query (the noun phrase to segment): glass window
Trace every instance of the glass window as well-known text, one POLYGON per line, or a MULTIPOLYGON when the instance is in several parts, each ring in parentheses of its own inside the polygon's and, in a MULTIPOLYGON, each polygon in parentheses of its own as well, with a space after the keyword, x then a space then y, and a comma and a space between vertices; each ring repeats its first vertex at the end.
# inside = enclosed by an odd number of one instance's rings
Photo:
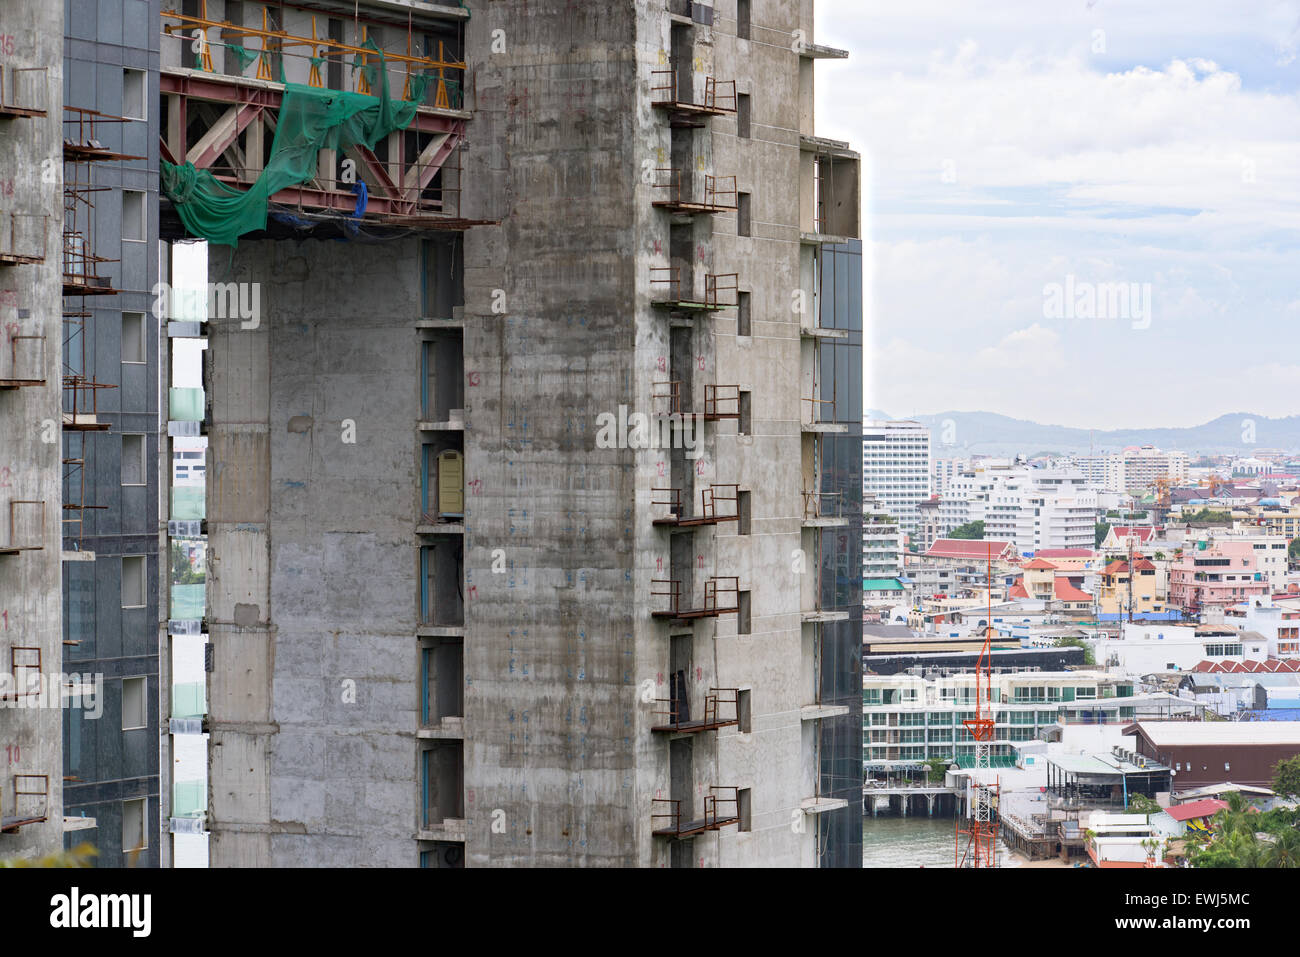
POLYGON ((146 583, 144 556, 130 556, 122 558, 121 571, 122 608, 142 607, 146 605, 145 595, 146 583))
POLYGON ((143 363, 147 361, 147 350, 146 327, 143 313, 135 312, 124 312, 122 316, 121 340, 122 346, 121 361, 131 363, 143 363))
POLYGON ((121 439, 121 484, 135 486, 146 485, 146 447, 145 436, 141 434, 122 434, 121 439))
POLYGON ((145 827, 146 799, 142 798, 122 802, 122 850, 126 852, 141 850, 147 847, 147 838, 145 827))
POLYGON ((147 98, 146 93, 146 77, 143 71, 126 68, 123 72, 123 116, 134 119, 146 119, 147 98))
POLYGON ((123 240, 134 241, 145 241, 147 237, 145 194, 139 191, 125 190, 122 193, 122 211, 121 234, 123 240))
POLYGON ((124 678, 122 682, 122 730, 138 729, 147 727, 146 703, 147 695, 147 680, 144 676, 133 678, 124 678))

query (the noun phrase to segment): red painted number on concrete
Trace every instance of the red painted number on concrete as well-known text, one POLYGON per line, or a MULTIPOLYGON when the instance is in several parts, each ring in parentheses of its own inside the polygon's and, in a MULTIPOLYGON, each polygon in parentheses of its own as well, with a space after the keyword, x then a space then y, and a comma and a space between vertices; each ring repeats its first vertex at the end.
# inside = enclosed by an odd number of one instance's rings
POLYGON ((21 751, 19 745, 8 745, 6 748, 7 759, 9 766, 21 761, 21 751))
POLYGON ((467 379, 468 385, 472 387, 480 385, 480 374, 476 372, 471 372, 467 374, 467 379))

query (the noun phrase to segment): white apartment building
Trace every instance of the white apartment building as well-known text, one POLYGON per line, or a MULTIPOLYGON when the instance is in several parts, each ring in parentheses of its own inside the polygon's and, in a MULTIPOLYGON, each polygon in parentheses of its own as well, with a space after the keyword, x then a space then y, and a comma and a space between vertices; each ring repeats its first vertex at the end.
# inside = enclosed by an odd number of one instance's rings
POLYGON ((1078 470, 1051 470, 999 463, 994 466, 959 475, 952 483, 953 498, 941 504, 941 519, 946 533, 964 522, 984 520, 986 538, 1013 542, 1017 551, 1025 555, 1042 549, 1093 548, 1094 526, 1098 509, 1097 492, 1078 470))
POLYGON ((931 454, 929 429, 918 422, 907 420, 865 420, 863 430, 863 486, 865 495, 874 495, 882 508, 897 519, 902 531, 909 534, 915 531, 918 521, 917 504, 931 495, 931 454))
MULTIPOLYGON (((943 758, 968 765, 974 759, 974 741, 962 722, 974 717, 977 692, 975 674, 963 673, 930 677, 902 674, 863 677, 863 765, 943 758)), ((1038 739, 1046 729, 1072 724, 1112 724, 1135 719, 1138 707, 1155 704, 1155 696, 1136 694, 1133 680, 1097 671, 994 673, 991 684, 985 686, 985 701, 995 723, 990 758, 1001 758, 1004 765, 1013 757, 1018 745, 1038 739)))
POLYGON ((1187 481, 1190 464, 1189 454, 1181 451, 1164 451, 1151 446, 1133 446, 1119 452, 1073 457, 1073 462, 1089 483, 1107 491, 1123 493, 1152 487, 1158 479, 1166 479, 1175 485, 1187 481))
POLYGON ((1030 474, 1029 484, 1022 492, 1014 539, 1021 553, 1050 549, 1092 548, 1095 540, 1095 524, 1098 511, 1097 494, 1080 473, 1037 470, 1030 474))
POLYGON ((947 489, 941 498, 940 513, 940 534, 945 537, 954 529, 969 522, 986 521, 990 495, 1000 479, 1015 473, 1016 465, 1007 459, 984 459, 954 474, 948 481, 947 489))
POLYGON ((200 486, 204 484, 205 474, 205 449, 178 449, 173 452, 173 485, 180 486, 200 486))
POLYGON ((944 495, 955 477, 971 468, 971 460, 967 458, 936 458, 933 465, 932 480, 932 494, 944 495))
POLYGON ((1225 609, 1224 625, 1239 628, 1244 637, 1248 633, 1262 636, 1267 643, 1267 654, 1269 658, 1300 659, 1300 613, 1276 604, 1269 597, 1251 601, 1225 609))
POLYGON ((873 495, 864 499, 863 508, 863 532, 862 577, 866 579, 880 579, 895 578, 902 574, 902 535, 897 519, 881 508, 879 501, 873 495))
POLYGON ((1268 640, 1256 633, 1235 632, 1231 627, 1207 628, 1203 626, 1160 623, 1150 624, 1123 622, 1118 636, 1099 639, 1096 648, 1096 659, 1099 665, 1134 676, 1192 669, 1201 661, 1262 661, 1268 657, 1268 640))
POLYGON ((1232 475, 1266 476, 1271 475, 1274 470, 1274 466, 1272 462, 1262 459, 1256 456, 1234 459, 1231 465, 1230 470, 1232 475))

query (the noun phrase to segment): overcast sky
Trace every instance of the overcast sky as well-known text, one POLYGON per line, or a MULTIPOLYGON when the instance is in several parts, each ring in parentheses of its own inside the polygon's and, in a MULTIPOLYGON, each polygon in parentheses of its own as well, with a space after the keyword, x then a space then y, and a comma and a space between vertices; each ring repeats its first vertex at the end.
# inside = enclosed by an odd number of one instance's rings
POLYGON ((952 0, 817 0, 816 42, 850 49, 851 60, 818 62, 818 135, 848 140, 863 154, 870 300, 867 405, 895 415, 985 410, 1043 422, 1095 428, 1192 425, 1238 410, 1276 416, 1300 413, 1300 94, 1300 0, 998 0, 991 4, 952 0), (1151 284, 1150 318, 1047 318, 1044 288, 1072 282, 1151 284))

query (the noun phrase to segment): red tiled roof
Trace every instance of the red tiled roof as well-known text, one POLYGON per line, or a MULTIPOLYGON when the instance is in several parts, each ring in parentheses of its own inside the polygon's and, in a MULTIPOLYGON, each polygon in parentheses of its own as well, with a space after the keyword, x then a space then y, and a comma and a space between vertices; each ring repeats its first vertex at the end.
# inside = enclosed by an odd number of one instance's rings
POLYGON ((1154 531, 1153 526, 1142 526, 1138 527, 1128 526, 1112 526, 1112 530, 1117 538, 1135 537, 1140 541, 1144 543, 1150 539, 1154 531))
POLYGON ((1153 571, 1156 567, 1152 562, 1146 559, 1141 559, 1134 562, 1135 569, 1139 571, 1153 571))
POLYGON ((990 547, 993 559, 1000 558, 1009 551, 1014 553, 1010 542, 990 540, 972 540, 940 538, 935 541, 929 550, 925 553, 927 557, 958 558, 972 560, 983 560, 988 558, 990 547))
POLYGON ((1075 587, 1066 579, 1058 577, 1054 582, 1054 591, 1056 599, 1067 601, 1091 601, 1093 596, 1075 587))
POLYGON ((1300 673, 1300 660, 1270 658, 1263 661, 1249 660, 1243 662, 1231 661, 1217 661, 1202 660, 1192 670, 1199 673, 1300 673))
POLYGON ((1218 811, 1229 807, 1228 802, 1218 799, 1203 799, 1166 808, 1166 812, 1175 820, 1182 822, 1199 818, 1211 817, 1218 811))
POLYGON ((1017 580, 1011 587, 1008 592, 1008 598, 1022 599, 1028 599, 1029 595, 1021 580, 1017 580))
POLYGON ((1040 558, 1036 557, 1032 561, 1025 563, 1022 568, 1032 570, 1055 570, 1057 566, 1040 558))
POLYGON ((1107 564, 1103 572, 1104 575, 1112 576, 1118 574, 1123 574, 1129 571, 1127 562, 1120 560, 1114 560, 1107 564))

